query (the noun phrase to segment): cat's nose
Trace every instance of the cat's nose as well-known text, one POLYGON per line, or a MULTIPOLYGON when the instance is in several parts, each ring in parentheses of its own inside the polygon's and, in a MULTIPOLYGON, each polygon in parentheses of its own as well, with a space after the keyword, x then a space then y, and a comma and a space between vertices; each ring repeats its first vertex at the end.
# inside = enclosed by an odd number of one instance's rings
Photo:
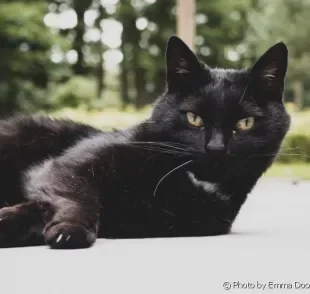
POLYGON ((223 155, 224 155, 225 151, 225 146, 223 145, 219 145, 213 144, 215 145, 208 145, 208 146, 207 150, 206 150, 209 155, 213 157, 219 157, 223 155))
POLYGON ((224 137, 222 133, 216 131, 212 133, 212 135, 205 148, 207 153, 212 156, 220 156, 224 154, 226 150, 225 142, 224 141, 224 137))

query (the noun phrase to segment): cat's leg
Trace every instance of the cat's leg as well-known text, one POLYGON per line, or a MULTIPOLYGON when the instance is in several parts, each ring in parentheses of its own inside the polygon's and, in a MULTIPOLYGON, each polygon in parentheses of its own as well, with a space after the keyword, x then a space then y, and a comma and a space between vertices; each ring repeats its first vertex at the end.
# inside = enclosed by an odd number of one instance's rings
POLYGON ((44 229, 45 242, 52 248, 82 248, 91 246, 96 240, 100 222, 102 219, 103 207, 111 206, 110 195, 118 175, 122 175, 123 169, 119 168, 123 164, 127 165, 129 157, 133 164, 141 156, 137 149, 122 143, 118 145, 109 137, 101 135, 94 138, 85 139, 59 157, 51 159, 40 165, 32 168, 25 173, 24 180, 25 197, 29 200, 45 201, 50 203, 55 212, 50 222, 47 223, 44 229))
POLYGON ((52 210, 49 204, 41 202, 35 201, 30 201, 28 202, 12 206, 5 207, 0 209, 0 247, 12 247, 36 245, 40 245, 44 244, 43 239, 42 231, 44 226, 45 220, 49 218, 52 214, 52 210))
POLYGON ((59 163, 56 159, 51 159, 43 164, 33 168, 26 173, 24 179, 25 191, 25 195, 28 200, 35 200, 49 203, 53 210, 53 214, 44 227, 43 234, 46 242, 51 248, 60 249, 87 248, 95 242, 97 236, 99 219, 99 209, 97 193, 87 178, 77 174, 77 170, 59 163))

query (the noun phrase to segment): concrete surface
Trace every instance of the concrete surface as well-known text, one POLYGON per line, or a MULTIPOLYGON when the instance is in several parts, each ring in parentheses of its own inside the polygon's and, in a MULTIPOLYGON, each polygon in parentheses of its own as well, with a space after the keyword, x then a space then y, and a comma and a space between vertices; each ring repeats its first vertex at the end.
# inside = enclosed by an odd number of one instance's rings
POLYGON ((66 251, 54 251, 44 247, 19 248, 15 249, 0 249, 0 294, 35 294, 64 293, 68 294, 141 293, 202 293, 206 294, 227 293, 310 293, 310 183, 304 182, 294 185, 287 181, 277 180, 262 180, 257 186, 244 206, 236 221, 231 235, 216 237, 161 239, 127 240, 98 240, 94 247, 86 250, 66 251), (231 289, 225 291, 223 287, 224 282, 230 282, 231 289))

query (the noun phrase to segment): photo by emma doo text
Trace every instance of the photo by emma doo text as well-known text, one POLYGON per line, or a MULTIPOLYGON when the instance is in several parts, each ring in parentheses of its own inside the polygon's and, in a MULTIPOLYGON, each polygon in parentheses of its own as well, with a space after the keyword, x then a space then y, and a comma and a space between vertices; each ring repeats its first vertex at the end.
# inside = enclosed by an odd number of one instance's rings
POLYGON ((295 281, 289 282, 266 281, 265 282, 257 281, 250 282, 232 281, 231 281, 227 281, 223 283, 223 288, 226 290, 259 290, 282 290, 280 289, 287 290, 306 290, 310 291, 310 281, 308 282, 295 281))

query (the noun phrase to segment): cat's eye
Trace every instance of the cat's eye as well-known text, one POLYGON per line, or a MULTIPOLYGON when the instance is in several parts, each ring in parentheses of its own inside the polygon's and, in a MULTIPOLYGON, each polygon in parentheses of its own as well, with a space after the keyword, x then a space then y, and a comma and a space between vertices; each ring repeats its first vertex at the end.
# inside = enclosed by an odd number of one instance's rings
POLYGON ((236 127, 238 130, 242 131, 246 131, 252 129, 254 125, 255 121, 254 117, 248 117, 243 119, 242 119, 237 122, 236 127))
POLYGON ((191 112, 187 112, 187 119, 190 124, 196 127, 202 127, 203 125, 203 121, 201 117, 196 115, 195 114, 191 112))

